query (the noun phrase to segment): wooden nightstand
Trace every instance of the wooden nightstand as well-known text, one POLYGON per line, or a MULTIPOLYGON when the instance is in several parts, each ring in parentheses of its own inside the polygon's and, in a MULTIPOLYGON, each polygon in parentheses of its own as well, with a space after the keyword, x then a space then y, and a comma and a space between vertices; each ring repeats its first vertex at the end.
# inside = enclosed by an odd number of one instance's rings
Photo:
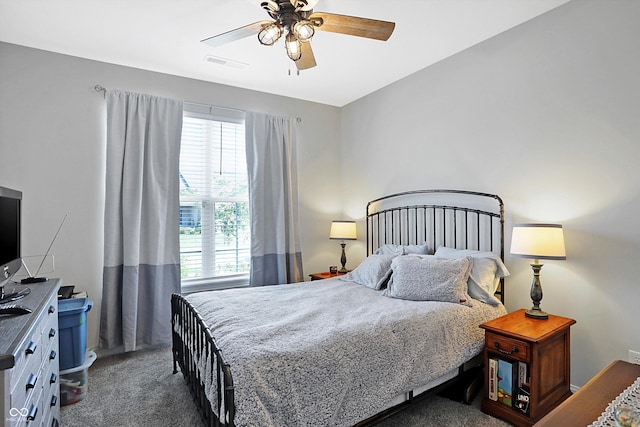
MULTIPOLYGON (((485 369, 485 396, 481 403, 482 411, 490 415, 504 419, 518 426, 531 426, 564 400, 571 395, 570 386, 570 327, 574 324, 575 320, 550 314, 547 320, 533 319, 525 316, 525 310, 522 309, 480 325, 485 331, 484 365, 485 369), (496 377, 491 378, 490 359, 501 360, 502 367, 509 369, 514 381, 511 406, 504 402, 502 394, 495 401, 490 396, 490 385, 496 382, 496 377), (526 373, 522 376, 525 382, 524 393, 518 393, 519 369, 526 369, 526 373), (528 390, 528 399, 520 399, 521 405, 518 405, 518 394, 526 396, 528 390)), ((503 379, 509 375, 502 375, 503 379)))
POLYGON ((317 280, 321 280, 325 279, 332 278, 344 275, 345 273, 338 273, 332 274, 329 272, 323 272, 319 273, 314 273, 309 275, 311 279, 311 281, 317 280))

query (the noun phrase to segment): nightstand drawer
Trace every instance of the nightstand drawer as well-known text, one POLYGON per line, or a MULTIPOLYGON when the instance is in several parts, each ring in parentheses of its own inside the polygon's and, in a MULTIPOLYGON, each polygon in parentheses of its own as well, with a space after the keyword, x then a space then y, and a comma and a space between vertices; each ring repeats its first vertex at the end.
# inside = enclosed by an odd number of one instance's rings
POLYGON ((510 358, 526 362, 530 362, 530 347, 528 343, 523 341, 488 332, 488 330, 485 335, 485 346, 488 351, 495 352, 506 356, 510 358))

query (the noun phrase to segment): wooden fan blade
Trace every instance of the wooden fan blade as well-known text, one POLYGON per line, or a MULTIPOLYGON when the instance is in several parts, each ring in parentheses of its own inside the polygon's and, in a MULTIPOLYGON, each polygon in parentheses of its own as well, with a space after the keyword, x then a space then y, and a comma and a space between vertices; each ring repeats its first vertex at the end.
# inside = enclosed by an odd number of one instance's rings
POLYGON ((273 22, 268 20, 265 20, 256 22, 221 34, 202 40, 203 43, 213 47, 218 47, 231 42, 257 34, 261 30, 263 26, 271 24, 273 22))
POLYGON ((385 41, 391 36, 395 27, 395 23, 391 22, 329 13, 323 12, 313 12, 308 19, 313 20, 319 18, 322 20, 322 24, 316 27, 318 30, 344 34, 355 36, 368 38, 385 41))
POLYGON ((295 62, 296 66, 298 70, 303 70, 315 67, 317 65, 315 59, 311 46, 310 42, 301 42, 301 58, 295 62))

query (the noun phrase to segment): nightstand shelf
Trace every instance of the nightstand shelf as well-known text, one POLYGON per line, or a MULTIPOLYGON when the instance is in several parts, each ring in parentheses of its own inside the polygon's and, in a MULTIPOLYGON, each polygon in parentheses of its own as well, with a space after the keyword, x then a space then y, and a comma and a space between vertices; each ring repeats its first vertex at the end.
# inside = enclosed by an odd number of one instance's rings
POLYGON ((525 316, 525 309, 514 312, 480 325, 485 331, 485 348, 484 353, 485 365, 485 396, 482 402, 482 411, 490 415, 507 420, 517 426, 530 426, 540 419, 570 395, 570 326, 577 322, 573 319, 552 315, 546 320, 533 319, 525 316), (518 371, 511 371, 514 376, 514 387, 511 406, 501 401, 490 398, 490 358, 513 364, 518 368, 521 364, 526 367, 525 383, 528 387, 529 396, 526 408, 522 410, 517 407, 518 371))

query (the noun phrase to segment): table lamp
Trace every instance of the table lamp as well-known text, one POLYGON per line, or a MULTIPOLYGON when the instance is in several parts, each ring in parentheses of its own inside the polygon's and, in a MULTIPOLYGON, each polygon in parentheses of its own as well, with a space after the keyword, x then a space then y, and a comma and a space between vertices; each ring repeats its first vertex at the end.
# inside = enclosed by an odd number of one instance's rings
POLYGON ((511 246, 510 253, 518 257, 529 258, 535 259, 531 265, 534 277, 530 293, 531 298, 533 302, 533 307, 525 312, 526 316, 531 318, 544 319, 548 319, 548 314, 540 309, 540 302, 543 296, 540 278, 540 271, 543 265, 539 263, 539 259, 558 260, 565 260, 566 256, 562 225, 556 224, 518 224, 513 227, 511 246))
POLYGON ((357 234, 356 225, 355 221, 351 221, 333 220, 331 226, 329 239, 342 240, 340 244, 342 248, 341 260, 342 268, 338 271, 341 273, 347 273, 348 271, 345 266, 347 261, 346 259, 345 248, 346 242, 345 244, 344 240, 357 240, 357 234))

